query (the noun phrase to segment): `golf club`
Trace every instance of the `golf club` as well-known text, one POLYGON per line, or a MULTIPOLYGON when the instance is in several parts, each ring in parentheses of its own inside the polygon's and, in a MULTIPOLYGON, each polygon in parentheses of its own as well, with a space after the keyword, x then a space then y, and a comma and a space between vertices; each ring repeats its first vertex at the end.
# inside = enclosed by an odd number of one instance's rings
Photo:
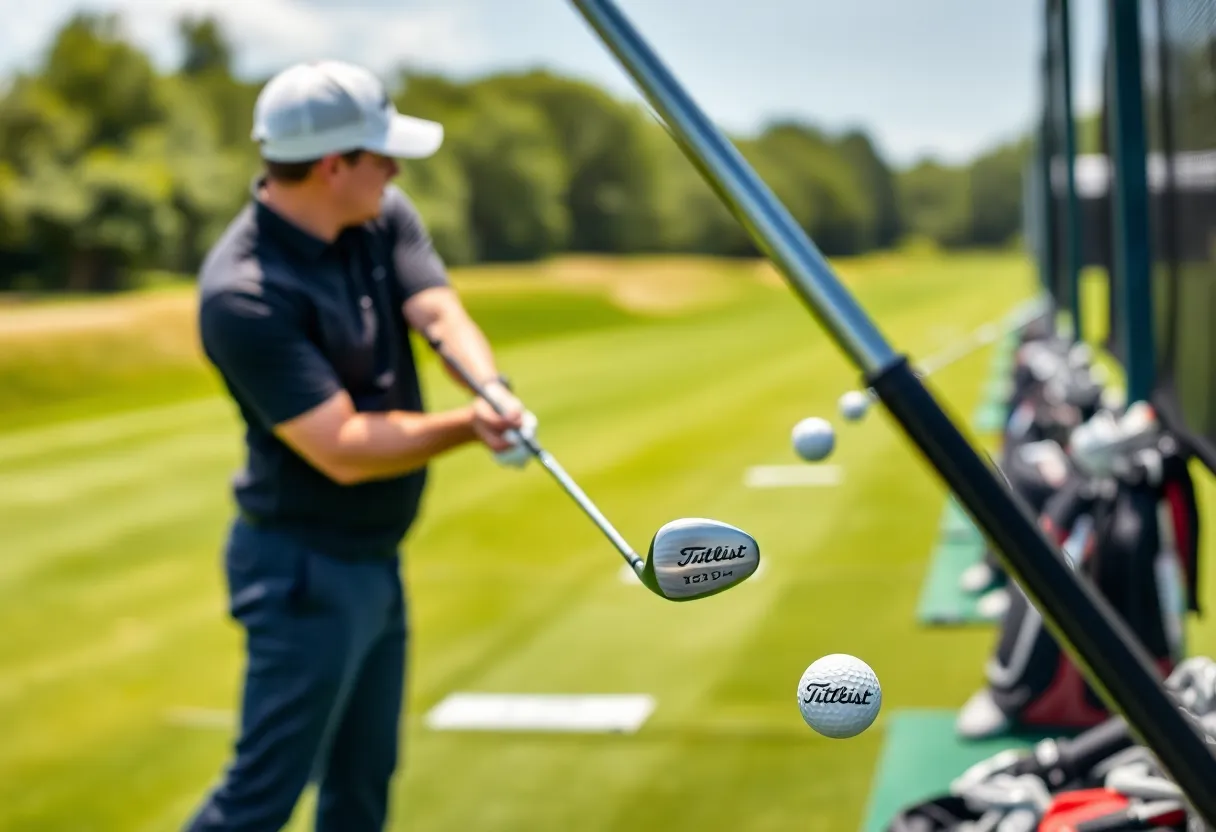
POLYGON ((1044 622, 1107 705, 1125 717, 1133 732, 1155 755, 1208 825, 1216 827, 1216 759, 1194 719, 1176 707, 1143 645, 1094 587, 1077 576, 1059 547, 1048 539, 1028 507, 968 441, 914 371, 906 356, 895 351, 791 214, 727 136, 713 124, 613 0, 569 0, 593 32, 627 72, 681 150, 846 356, 859 368, 897 422, 994 545, 999 558, 1043 616, 1044 622))
MULTIPOLYGON (((698 518, 681 518, 665 524, 653 536, 646 560, 641 558, 552 455, 530 436, 519 434, 518 439, 584 511, 615 547, 638 576, 643 585, 659 596, 674 601, 685 601, 708 597, 737 585, 752 575, 759 566, 760 550, 756 540, 741 529, 717 520, 698 518)), ((428 334, 426 338, 432 348, 474 393, 491 405, 499 415, 506 415, 501 406, 438 339, 428 334)))

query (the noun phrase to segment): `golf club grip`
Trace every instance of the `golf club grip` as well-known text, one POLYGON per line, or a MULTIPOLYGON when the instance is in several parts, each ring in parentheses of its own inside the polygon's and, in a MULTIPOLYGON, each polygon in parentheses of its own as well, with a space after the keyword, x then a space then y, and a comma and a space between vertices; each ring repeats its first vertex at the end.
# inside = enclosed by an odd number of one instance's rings
POLYGON ((1182 804, 1175 801, 1158 801, 1151 803, 1140 804, 1099 817, 1081 821, 1073 828, 1078 832, 1107 832, 1108 830, 1120 832, 1137 832, 1144 830, 1168 828, 1173 829, 1187 820, 1186 811, 1182 804))
POLYGON ((1078 773, 1089 770, 1106 758, 1135 744, 1135 740, 1129 730, 1126 720, 1120 716, 1113 716, 1104 722, 1085 731, 1072 738, 1060 742, 1061 761, 1078 773))
POLYGON ((1031 753, 1012 769, 1014 774, 1033 774, 1039 776, 1053 788, 1060 788, 1080 777, 1084 777, 1104 760, 1133 745, 1135 741, 1129 730, 1125 718, 1115 716, 1071 738, 1060 739, 1055 742, 1056 758, 1044 763, 1031 753))

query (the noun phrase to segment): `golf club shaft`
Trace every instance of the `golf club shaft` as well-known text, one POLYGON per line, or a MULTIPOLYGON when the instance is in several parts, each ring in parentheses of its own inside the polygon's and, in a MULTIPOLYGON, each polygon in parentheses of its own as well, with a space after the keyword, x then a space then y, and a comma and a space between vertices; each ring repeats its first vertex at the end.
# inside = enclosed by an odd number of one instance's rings
POLYGON ((1209 825, 1216 826, 1216 760, 1197 725, 1171 701, 1145 648, 1095 588, 1074 574, 1066 559, 1037 526, 1031 510, 978 454, 915 374, 906 358, 895 352, 794 219, 727 137, 713 125, 612 0, 570 0, 609 51, 614 55, 664 122, 673 139, 840 347, 857 364, 903 430, 949 486, 993 544, 994 551, 1043 616, 1046 625, 1109 706, 1126 717, 1130 727, 1152 751, 1209 825))
MULTIPOLYGON (((520 434, 520 440, 559 484, 576 502, 617 549, 634 571, 640 574, 644 566, 644 562, 583 491, 567 473, 557 460, 530 437, 520 434)), ((453 355, 445 349, 441 341, 428 335, 427 339, 433 349, 476 395, 488 402, 499 415, 505 416, 505 412, 501 406, 453 355)))
POLYGON ((644 562, 610 523, 598 508, 567 473, 553 456, 547 451, 537 446, 536 455, 540 463, 559 483, 614 545, 636 573, 640 574, 645 566, 644 562))

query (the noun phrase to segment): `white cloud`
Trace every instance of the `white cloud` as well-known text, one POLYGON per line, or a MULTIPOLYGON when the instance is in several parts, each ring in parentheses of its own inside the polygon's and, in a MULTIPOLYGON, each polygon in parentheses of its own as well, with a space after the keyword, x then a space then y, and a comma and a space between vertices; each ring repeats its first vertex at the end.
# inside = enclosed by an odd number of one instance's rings
MULTIPOLYGON (((85 4, 68 0, 42 0, 30 14, 13 15, 0 31, 0 53, 9 56, 6 64, 0 64, 0 72, 31 65, 45 47, 54 30, 73 12, 83 8, 121 12, 129 37, 150 54, 158 65, 169 69, 179 60, 175 21, 183 14, 212 14, 221 20, 233 45, 240 73, 261 76, 296 61, 326 57, 352 60, 384 73, 401 63, 448 69, 465 67, 481 59, 486 51, 477 26, 463 3, 450 1, 432 4, 403 4, 395 9, 353 3, 341 9, 301 0, 98 0, 85 4)), ((0 0, 1 9, 15 0, 0 0)))

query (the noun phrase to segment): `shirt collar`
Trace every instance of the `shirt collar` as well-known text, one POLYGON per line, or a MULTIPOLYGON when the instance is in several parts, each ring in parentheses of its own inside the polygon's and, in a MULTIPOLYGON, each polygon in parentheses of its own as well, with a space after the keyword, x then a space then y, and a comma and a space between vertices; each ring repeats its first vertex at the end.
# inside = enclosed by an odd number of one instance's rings
POLYGON ((319 260, 330 247, 330 243, 297 225, 264 203, 259 197, 259 191, 265 180, 264 175, 255 178, 251 186, 251 193, 259 230, 274 238, 278 243, 310 260, 319 260))

